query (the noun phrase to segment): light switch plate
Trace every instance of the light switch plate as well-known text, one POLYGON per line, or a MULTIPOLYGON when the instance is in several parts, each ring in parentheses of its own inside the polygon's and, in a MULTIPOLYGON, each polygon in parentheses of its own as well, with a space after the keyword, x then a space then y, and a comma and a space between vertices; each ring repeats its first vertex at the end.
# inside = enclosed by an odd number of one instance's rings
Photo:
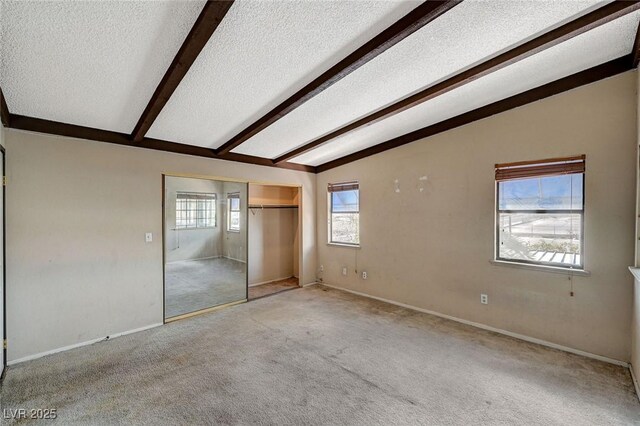
POLYGON ((152 232, 151 234, 150 232, 145 234, 145 242, 149 243, 152 242, 153 237, 152 236, 152 232))

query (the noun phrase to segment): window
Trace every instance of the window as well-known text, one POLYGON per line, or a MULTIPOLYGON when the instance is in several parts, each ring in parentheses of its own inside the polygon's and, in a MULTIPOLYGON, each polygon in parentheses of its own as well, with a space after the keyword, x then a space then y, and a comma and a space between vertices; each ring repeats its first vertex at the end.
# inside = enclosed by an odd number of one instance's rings
POLYGON ((328 184, 329 202, 329 243, 343 244, 357 246, 359 245, 359 186, 358 182, 347 182, 349 183, 328 184))
POLYGON ((200 193, 178 192, 176 199, 176 229, 185 229, 208 228, 216 226, 216 194, 204 193, 200 193))
POLYGON ((240 231, 240 193, 230 193, 227 197, 228 204, 227 209, 228 209, 227 226, 228 231, 236 232, 240 231))
POLYGON ((584 188, 585 156, 529 162, 496 165, 497 197, 497 206, 496 259, 524 263, 568 268, 583 269, 584 265, 584 188))

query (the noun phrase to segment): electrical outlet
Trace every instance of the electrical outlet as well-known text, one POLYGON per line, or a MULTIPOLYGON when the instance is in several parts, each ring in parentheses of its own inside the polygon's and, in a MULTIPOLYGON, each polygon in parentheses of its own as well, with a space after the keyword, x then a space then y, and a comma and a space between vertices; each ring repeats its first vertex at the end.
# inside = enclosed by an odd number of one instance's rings
POLYGON ((342 275, 345 276, 347 275, 347 267, 343 267, 342 270, 342 275))
POLYGON ((367 273, 366 271, 362 271, 362 279, 366 280, 367 278, 367 273))
POLYGON ((150 233, 145 233, 145 241, 148 243, 152 242, 152 233, 148 232, 150 233))
POLYGON ((322 265, 321 264, 319 268, 320 272, 323 272, 324 270, 324 266, 322 265))
POLYGON ((486 294, 481 294, 480 300, 481 302, 481 304, 488 304, 488 295, 486 294))

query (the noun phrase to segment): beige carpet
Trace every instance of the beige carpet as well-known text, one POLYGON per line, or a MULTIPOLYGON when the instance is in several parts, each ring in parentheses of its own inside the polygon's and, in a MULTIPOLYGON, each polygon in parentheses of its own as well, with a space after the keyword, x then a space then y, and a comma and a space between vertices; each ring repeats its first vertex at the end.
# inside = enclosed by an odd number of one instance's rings
POLYGON ((640 423, 640 407, 627 369, 491 333, 450 321, 319 286, 298 289, 124 337, 10 367, 0 393, 3 409, 57 408, 59 424, 280 424, 388 425, 392 424, 467 425, 487 424, 548 425, 627 425, 640 423))
POLYGON ((246 264, 238 261, 226 258, 211 258, 209 259, 193 260, 172 262, 165 265, 165 319, 207 308, 247 299, 246 264))

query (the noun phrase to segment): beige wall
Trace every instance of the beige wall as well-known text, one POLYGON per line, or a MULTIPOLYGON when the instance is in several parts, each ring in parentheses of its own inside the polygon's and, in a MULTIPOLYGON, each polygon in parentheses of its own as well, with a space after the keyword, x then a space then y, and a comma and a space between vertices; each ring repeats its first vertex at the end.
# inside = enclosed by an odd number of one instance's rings
POLYGON ((547 99, 319 174, 317 182, 318 228, 318 263, 324 265, 323 279, 326 283, 407 304, 622 361, 630 360, 630 328, 632 304, 632 278, 627 269, 634 260, 634 232, 636 153, 636 72, 633 71, 547 99), (490 263, 494 248, 494 163, 532 160, 576 154, 587 154, 585 251, 586 267, 592 276, 569 279, 567 275, 497 266, 490 263), (354 180, 361 182, 361 249, 327 246, 327 183, 354 180), (356 263, 359 270, 367 270, 369 279, 364 280, 354 274, 356 263), (489 305, 480 305, 480 292, 489 294, 489 305), (423 192, 419 191, 421 176, 428 176, 423 192), (350 268, 346 278, 339 273, 342 266, 350 268), (400 193, 393 192, 396 178, 399 182, 400 193), (573 281, 574 296, 570 296, 573 281))
POLYGON ((283 184, 300 185, 304 202, 302 244, 302 283, 315 281, 316 262, 315 243, 315 174, 222 161, 119 146, 96 142, 7 130, 8 178, 12 183, 7 189, 7 238, 8 356, 13 360, 162 322, 162 174, 185 174, 283 184), (153 243, 145 243, 144 232, 153 232, 153 243))
POLYGON ((164 260, 168 263, 178 261, 218 257, 222 255, 222 231, 225 225, 224 218, 223 187, 223 182, 212 180, 167 176, 165 182, 165 246, 166 256, 164 260), (211 228, 176 229, 176 200, 178 192, 212 193, 216 195, 216 226, 211 228))

